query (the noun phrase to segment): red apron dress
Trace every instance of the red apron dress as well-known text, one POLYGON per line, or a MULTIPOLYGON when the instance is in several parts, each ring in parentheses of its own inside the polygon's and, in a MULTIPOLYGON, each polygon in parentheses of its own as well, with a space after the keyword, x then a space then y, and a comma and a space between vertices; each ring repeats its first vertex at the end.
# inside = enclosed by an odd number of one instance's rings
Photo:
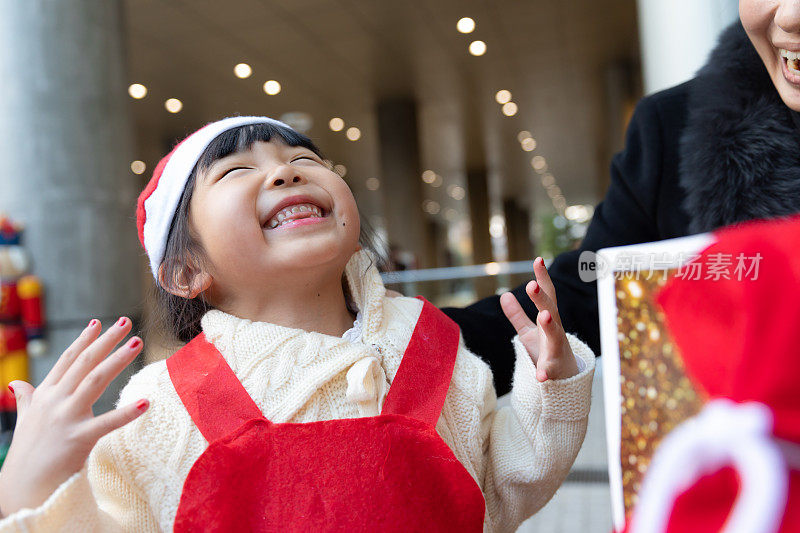
POLYGON ((202 531, 435 531, 482 532, 485 502, 479 486, 435 430, 452 376, 459 340, 458 326, 426 300, 423 309, 379 416, 303 423, 274 423, 266 419, 216 348, 201 334, 167 360, 167 368, 176 390, 195 423, 210 444, 191 468, 184 485, 174 525, 175 532, 202 531))

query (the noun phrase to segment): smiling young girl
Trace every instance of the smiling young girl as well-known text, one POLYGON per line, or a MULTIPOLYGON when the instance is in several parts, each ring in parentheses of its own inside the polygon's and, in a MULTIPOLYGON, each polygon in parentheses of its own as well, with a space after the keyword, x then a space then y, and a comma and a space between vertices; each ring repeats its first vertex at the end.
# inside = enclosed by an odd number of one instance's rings
POLYGON ((169 323, 164 325, 187 345, 168 359, 148 365, 125 386, 116 410, 94 418, 90 407, 110 382, 143 348, 137 336, 109 355, 132 327, 125 317, 101 335, 99 321, 93 320, 36 389, 24 382, 12 383, 20 413, 14 440, 0 475, 0 531, 272 531, 276 530, 511 531, 549 500, 565 477, 581 445, 589 409, 594 356, 584 344, 562 331, 553 288, 540 258, 527 294, 541 311, 533 324, 512 295, 503 295, 503 308, 520 335, 513 340, 517 358, 511 406, 498 409, 489 367, 465 348, 456 325, 427 302, 411 298, 387 298, 371 253, 359 246, 360 223, 354 199, 344 180, 330 170, 311 141, 277 121, 262 117, 233 117, 207 125, 184 140, 159 165, 138 203, 139 230, 169 323))

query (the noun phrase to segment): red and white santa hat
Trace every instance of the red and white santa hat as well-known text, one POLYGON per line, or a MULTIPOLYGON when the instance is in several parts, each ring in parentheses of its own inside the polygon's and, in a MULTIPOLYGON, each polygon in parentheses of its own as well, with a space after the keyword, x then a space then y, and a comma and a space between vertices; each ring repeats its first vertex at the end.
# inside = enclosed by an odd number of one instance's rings
POLYGON ((188 136, 158 163, 151 179, 138 198, 136 214, 139 239, 148 255, 153 276, 158 280, 158 269, 164 258, 169 231, 178 205, 189 177, 196 164, 209 144, 223 132, 242 126, 254 124, 270 124, 281 127, 291 129, 287 124, 268 117, 250 116, 234 116, 210 123, 188 136))

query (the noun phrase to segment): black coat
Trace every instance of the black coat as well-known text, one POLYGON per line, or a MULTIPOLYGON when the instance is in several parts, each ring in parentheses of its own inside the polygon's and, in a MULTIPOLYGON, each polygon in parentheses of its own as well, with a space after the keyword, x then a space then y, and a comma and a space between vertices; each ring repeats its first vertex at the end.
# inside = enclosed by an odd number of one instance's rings
MULTIPOLYGON (((724 32, 708 64, 690 81, 640 100, 627 130, 625 149, 612 159, 610 187, 596 210, 580 249, 559 255, 549 269, 556 288, 559 310, 566 331, 575 333, 599 355, 600 346, 596 283, 584 283, 578 277, 577 260, 581 251, 680 237, 747 220, 783 216, 800 212, 800 114, 791 111, 780 98, 764 66, 738 21, 724 32)), ((498 394, 509 391, 515 360, 510 340, 516 333, 503 315, 496 295, 462 309, 451 308, 443 310, 460 325, 467 346, 491 364, 498 394)), ((523 284, 513 291, 532 319, 538 311, 524 292, 523 284)))

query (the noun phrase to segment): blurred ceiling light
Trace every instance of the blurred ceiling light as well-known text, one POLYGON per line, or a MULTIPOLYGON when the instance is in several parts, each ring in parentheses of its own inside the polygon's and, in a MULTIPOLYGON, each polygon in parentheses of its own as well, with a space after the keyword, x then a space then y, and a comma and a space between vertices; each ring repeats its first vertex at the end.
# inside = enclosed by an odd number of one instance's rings
POLYGON ((548 173, 543 175, 541 179, 542 185, 546 187, 546 188, 555 185, 555 179, 553 175, 548 173))
POLYGON ((447 189, 448 193, 453 199, 458 200, 462 200, 465 196, 466 192, 464 188, 460 186, 456 185, 452 185, 447 189))
POLYGON ((469 48, 469 53, 474 56, 481 56, 485 54, 487 49, 486 43, 479 40, 477 40, 470 43, 469 48))
POLYGON ((588 205, 572 205, 565 208, 565 217, 570 220, 581 223, 587 222, 593 216, 593 207, 588 205))
POLYGON ((541 171, 545 169, 547 165, 545 158, 542 156, 536 156, 531 159, 531 164, 534 169, 538 171, 541 171))
POLYGON ((521 144, 524 140, 532 137, 532 135, 529 131, 525 130, 518 132, 517 139, 521 144))
POLYGON ((423 210, 428 213, 433 215, 438 214, 441 208, 440 204, 433 200, 425 200, 423 203, 423 210))
POLYGON ((422 174, 422 179, 425 183, 430 184, 432 184, 436 179, 436 174, 434 171, 430 170, 425 170, 422 174))
POLYGON ((531 137, 528 137, 521 142, 522 149, 525 151, 532 151, 536 149, 537 144, 536 140, 531 137))
POLYGON ((502 225, 490 225, 489 231, 490 235, 494 238, 500 238, 504 236, 505 234, 505 227, 502 225))
POLYGON ((454 221, 457 217, 458 213, 455 209, 451 208, 447 208, 444 212, 444 218, 449 221, 454 221))
POLYGON ((336 164, 333 168, 332 170, 341 177, 345 176, 347 172, 347 170, 345 166, 341 164, 336 164))
POLYGON ((473 19, 469 17, 464 17, 459 19, 457 23, 457 30, 461 33, 467 34, 472 32, 475 28, 475 23, 473 19))
POLYGON ((357 141, 361 136, 361 132, 359 128, 355 127, 351 127, 347 129, 346 133, 346 137, 351 141, 357 141))
POLYGON ((548 188, 547 191, 548 196, 552 199, 554 199, 559 196, 561 196, 561 191, 559 187, 555 186, 554 187, 548 188))
POLYGON ((281 121, 287 124, 296 131, 306 134, 312 127, 314 122, 312 116, 308 113, 300 111, 291 111, 282 114, 277 118, 281 121))
POLYGON ((182 102, 178 99, 175 98, 171 98, 165 101, 165 107, 168 112, 173 113, 177 113, 181 111, 183 106, 182 102))
POLYGON ((505 235, 506 229, 504 216, 500 215, 493 215, 490 219, 489 231, 491 236, 495 238, 499 238, 505 235))
POLYGON ((498 91, 495 96, 495 99, 498 104, 505 104, 511 101, 512 95, 510 91, 504 89, 498 91))
POLYGON ((486 264, 484 268, 486 273, 487 274, 492 276, 496 275, 500 273, 501 269, 500 265, 496 262, 491 262, 486 264))
POLYGON ((234 68, 234 73, 238 78, 243 79, 248 78, 252 73, 252 69, 249 64, 243 63, 238 63, 234 68))
POLYGON ((277 95, 281 90, 281 86, 279 82, 275 80, 270 80, 265 82, 263 88, 265 93, 269 95, 277 95))
POLYGON ((136 160, 132 162, 130 166, 131 170, 134 174, 140 175, 144 173, 146 169, 146 166, 144 162, 139 160, 136 160))
POLYGON ((434 187, 440 187, 443 183, 443 179, 441 175, 435 174, 433 182, 431 182, 431 186, 434 187))
POLYGON ((377 178, 371 177, 366 180, 366 186, 368 190, 373 191, 378 190, 380 186, 380 182, 377 178))
POLYGON ((502 106, 502 110, 503 114, 510 117, 516 114, 518 110, 517 104, 513 102, 507 102, 502 106))
POLYGON ((345 124, 343 120, 344 119, 338 118, 340 117, 335 117, 329 120, 329 128, 333 131, 337 132, 342 130, 343 129, 345 124))
POLYGON ((128 91, 130 96, 135 99, 141 99, 145 97, 147 93, 147 88, 143 85, 138 83, 134 83, 129 86, 128 91))

